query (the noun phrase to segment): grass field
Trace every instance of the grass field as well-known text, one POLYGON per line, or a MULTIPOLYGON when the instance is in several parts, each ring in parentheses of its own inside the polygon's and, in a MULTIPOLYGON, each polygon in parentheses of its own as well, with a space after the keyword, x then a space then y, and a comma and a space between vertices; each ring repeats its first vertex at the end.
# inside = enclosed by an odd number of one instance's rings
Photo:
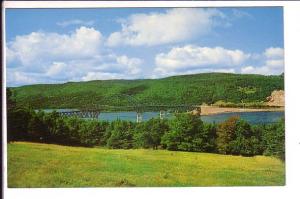
POLYGON ((285 185, 285 165, 279 160, 274 158, 261 156, 251 157, 247 157, 223 155, 203 153, 181 152, 176 152, 161 150, 147 150, 143 149, 129 150, 115 150, 95 148, 70 147, 55 145, 20 142, 8 143, 8 185, 10 188, 15 187, 108 187, 131 186, 149 186, 153 187, 164 186, 202 186, 267 185, 285 185))

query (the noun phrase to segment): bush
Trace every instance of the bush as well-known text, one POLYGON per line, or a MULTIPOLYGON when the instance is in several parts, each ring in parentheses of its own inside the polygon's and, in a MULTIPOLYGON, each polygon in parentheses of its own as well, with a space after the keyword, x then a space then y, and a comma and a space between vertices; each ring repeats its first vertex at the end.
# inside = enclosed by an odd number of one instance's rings
POLYGON ((234 140, 230 142, 231 154, 235 154, 247 156, 251 156, 259 154, 260 150, 259 140, 254 134, 251 127, 248 123, 243 120, 239 120, 236 124, 235 140, 234 138, 234 140))
POLYGON ((218 137, 217 140, 217 146, 219 153, 228 154, 250 156, 261 154, 262 151, 261 146, 261 142, 258 131, 253 131, 251 125, 245 121, 240 119, 237 117, 232 117, 220 124, 219 124, 217 132, 218 137))
POLYGON ((32 114, 30 110, 19 108, 15 108, 17 109, 11 110, 7 113, 7 137, 8 141, 14 141, 29 140, 28 129, 29 122, 31 118, 31 114, 32 114))
POLYGON ((204 123, 203 129, 204 127, 205 142, 203 147, 205 152, 217 152, 217 141, 216 143, 217 135, 217 128, 216 124, 204 123))
POLYGON ((47 130, 47 125, 44 121, 45 113, 41 111, 37 112, 39 113, 32 113, 28 125, 28 135, 32 140, 33 141, 41 141, 48 137, 50 137, 46 135, 48 131, 47 130))
POLYGON ((229 154, 231 153, 231 149, 230 142, 234 140, 235 136, 236 126, 236 124, 239 119, 238 117, 230 117, 229 119, 224 122, 219 124, 217 128, 217 149, 219 153, 224 154, 229 154))
POLYGON ((109 148, 128 149, 132 148, 133 146, 133 137, 134 123, 125 121, 117 120, 118 121, 113 121, 107 131, 109 131, 111 135, 107 141, 107 145, 109 148))
POLYGON ((170 129, 166 120, 162 120, 158 118, 153 118, 145 122, 137 124, 135 129, 134 138, 135 147, 138 148, 142 147, 143 148, 150 148, 157 149, 160 145, 161 147, 161 137, 170 129))
POLYGON ((162 142, 167 149, 170 150, 193 151, 208 151, 207 139, 208 137, 203 127, 203 123, 199 117, 189 114, 177 114, 175 118, 170 121, 170 131, 165 134, 162 138, 162 142))
POLYGON ((268 155, 275 156, 281 159, 281 160, 285 160, 285 130, 284 119, 281 119, 281 120, 274 124, 268 125, 267 124, 263 130, 262 141, 264 147, 264 151, 263 153, 264 155, 268 155))

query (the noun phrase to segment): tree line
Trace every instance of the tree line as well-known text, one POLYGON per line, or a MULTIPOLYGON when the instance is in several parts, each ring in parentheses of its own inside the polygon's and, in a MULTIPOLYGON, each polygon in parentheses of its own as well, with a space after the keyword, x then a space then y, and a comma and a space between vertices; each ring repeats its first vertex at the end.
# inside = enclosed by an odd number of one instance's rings
POLYGON ((138 105, 149 104, 159 105, 170 104, 174 105, 187 104, 199 105, 203 103, 209 104, 213 104, 221 100, 223 101, 222 106, 244 106, 245 104, 255 107, 261 107, 268 96, 275 90, 284 90, 284 80, 283 76, 270 76, 237 74, 211 73, 203 74, 198 74, 168 77, 163 79, 123 80, 104 80, 85 82, 72 82, 61 84, 48 84, 32 85, 10 88, 15 92, 15 97, 20 105, 24 106, 29 105, 36 109, 43 108, 86 108, 87 105, 93 106, 97 105, 128 106, 132 105, 132 98, 138 105), (130 98, 125 96, 131 96, 130 98))
MULTIPOLYGON (((200 117, 189 114, 176 114, 174 118, 169 120, 165 119, 154 118, 144 122, 138 123, 128 121, 118 120, 112 122, 86 119, 81 119, 77 117, 63 117, 57 112, 46 113, 42 111, 36 111, 26 108, 17 107, 14 101, 8 99, 7 111, 7 123, 8 141, 28 141, 76 146, 83 146, 90 147, 99 146, 117 149, 146 148, 159 149, 164 149, 178 151, 204 152, 247 156, 262 155, 270 155, 278 157, 284 160, 285 150, 284 119, 273 124, 255 125, 251 125, 245 121, 237 117, 232 117, 225 121, 218 124, 204 123, 200 117)), ((8 97, 12 94, 8 93, 8 97)))

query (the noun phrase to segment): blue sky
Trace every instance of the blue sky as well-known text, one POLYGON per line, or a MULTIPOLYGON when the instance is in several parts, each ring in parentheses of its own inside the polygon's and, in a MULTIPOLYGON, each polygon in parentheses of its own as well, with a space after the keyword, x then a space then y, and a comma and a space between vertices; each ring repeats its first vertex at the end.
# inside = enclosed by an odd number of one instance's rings
POLYGON ((125 79, 158 78, 175 75, 209 72, 223 72, 274 75, 282 73, 284 69, 283 44, 283 10, 279 7, 266 7, 262 8, 129 8, 99 9, 6 9, 6 47, 7 69, 7 86, 15 86, 42 83, 61 83, 71 81, 86 81, 98 79, 125 79))

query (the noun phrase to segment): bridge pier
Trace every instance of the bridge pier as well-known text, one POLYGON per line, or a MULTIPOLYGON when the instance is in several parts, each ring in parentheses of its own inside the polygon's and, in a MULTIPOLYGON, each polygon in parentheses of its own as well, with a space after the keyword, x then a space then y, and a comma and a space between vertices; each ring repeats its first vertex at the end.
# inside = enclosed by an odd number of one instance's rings
POLYGON ((93 120, 94 119, 98 119, 100 115, 100 111, 96 111, 98 112, 93 112, 92 115, 93 120))
POLYGON ((137 112, 137 123, 143 122, 142 121, 142 113, 141 112, 137 112))
POLYGON ((91 117, 94 119, 98 119, 100 115, 100 111, 94 111, 96 112, 91 112, 91 117))
POLYGON ((161 110, 159 114, 160 118, 160 119, 164 119, 164 118, 166 114, 166 112, 161 110))

